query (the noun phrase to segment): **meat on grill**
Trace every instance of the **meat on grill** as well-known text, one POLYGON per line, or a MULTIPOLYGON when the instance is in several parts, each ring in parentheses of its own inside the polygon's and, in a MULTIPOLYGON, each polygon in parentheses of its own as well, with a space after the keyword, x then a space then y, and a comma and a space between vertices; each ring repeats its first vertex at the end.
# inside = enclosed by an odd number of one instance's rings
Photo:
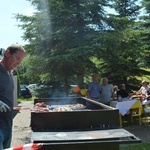
POLYGON ((86 106, 82 104, 76 103, 78 104, 72 104, 66 105, 62 106, 64 105, 60 106, 58 104, 58 106, 52 109, 51 110, 52 107, 43 102, 38 102, 38 104, 37 102, 31 110, 35 112, 58 112, 67 111, 71 111, 75 109, 82 109, 86 108, 86 106))

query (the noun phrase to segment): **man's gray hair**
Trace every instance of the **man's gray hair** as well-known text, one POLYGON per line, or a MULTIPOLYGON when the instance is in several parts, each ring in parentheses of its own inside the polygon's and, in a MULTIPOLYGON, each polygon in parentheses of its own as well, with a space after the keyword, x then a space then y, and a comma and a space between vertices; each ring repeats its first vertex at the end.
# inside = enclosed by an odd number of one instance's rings
POLYGON ((17 52, 17 51, 21 51, 25 53, 27 52, 25 50, 21 45, 17 44, 13 44, 11 45, 8 47, 7 47, 6 51, 9 50, 11 54, 13 54, 17 52))

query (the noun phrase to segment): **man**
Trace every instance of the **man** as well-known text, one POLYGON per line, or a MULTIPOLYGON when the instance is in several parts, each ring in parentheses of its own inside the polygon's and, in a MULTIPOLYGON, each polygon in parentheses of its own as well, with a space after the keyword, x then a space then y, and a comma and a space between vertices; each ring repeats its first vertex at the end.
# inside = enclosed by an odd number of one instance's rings
MULTIPOLYGON (((97 74, 96 74, 92 76, 92 80, 94 80, 88 85, 87 96, 88 97, 92 99, 92 100, 99 101, 100 93, 100 89, 99 78, 97 74)), ((87 102, 86 104, 87 108, 93 109, 97 107, 93 104, 87 101, 87 102)))
POLYGON ((24 57, 25 57, 26 53, 23 47, 17 44, 12 44, 14 45, 10 45, 6 50, 4 54, 4 56, 0 62, 0 150, 2 150, 10 147, 12 134, 12 123, 13 113, 14 95, 14 84, 13 80, 12 71, 20 64, 24 57))
POLYGON ((118 100, 122 100, 128 98, 129 98, 130 95, 129 94, 126 90, 126 88, 125 84, 121 84, 119 87, 119 89, 117 93, 117 96, 118 100))
POLYGON ((99 79, 98 75, 93 75, 92 78, 93 81, 89 84, 88 88, 87 97, 88 97, 97 101, 99 101, 100 93, 100 88, 99 79))
POLYGON ((113 86, 110 84, 108 84, 108 78, 104 77, 102 80, 101 91, 100 98, 100 102, 106 105, 110 105, 111 98, 114 98, 114 93, 113 86))

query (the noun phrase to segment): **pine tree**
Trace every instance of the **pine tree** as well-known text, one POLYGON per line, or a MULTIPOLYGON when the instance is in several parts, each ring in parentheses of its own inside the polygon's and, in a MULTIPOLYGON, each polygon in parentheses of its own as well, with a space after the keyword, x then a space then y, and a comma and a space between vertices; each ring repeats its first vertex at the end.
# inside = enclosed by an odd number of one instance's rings
POLYGON ((15 16, 24 24, 20 26, 25 30, 24 39, 29 41, 29 45, 26 47, 29 51, 30 57, 28 62, 30 65, 35 67, 29 67, 27 71, 30 77, 43 82, 58 81, 63 81, 67 85, 69 80, 77 76, 79 80, 79 86, 83 86, 83 79, 86 73, 97 71, 95 64, 89 59, 92 56, 96 56, 98 52, 97 47, 97 43, 95 43, 95 40, 104 29, 105 28, 106 16, 104 9, 104 6, 107 6, 107 0, 89 0, 91 1, 83 0, 44 0, 40 1, 34 0, 30 0, 37 9, 38 10, 33 16, 29 17, 21 15, 15 16))
POLYGON ((115 13, 113 14, 108 14, 108 17, 109 27, 105 34, 104 35, 103 39, 101 39, 102 45, 104 47, 101 51, 101 58, 103 62, 100 67, 101 71, 103 71, 102 75, 105 76, 109 77, 110 81, 114 84, 118 84, 118 85, 123 83, 127 85, 132 84, 136 85, 135 75, 136 76, 141 76, 143 72, 144 71, 140 69, 138 60, 140 56, 140 50, 141 45, 139 44, 140 42, 140 38, 139 40, 140 33, 139 31, 134 29, 136 25, 135 19, 138 17, 136 16, 139 12, 140 6, 136 5, 136 0, 113 0, 110 8, 114 9, 115 13))
POLYGON ((142 59, 144 60, 144 66, 149 67, 150 67, 150 58, 149 60, 150 56, 150 1, 148 0, 143 0, 142 2, 144 10, 146 10, 143 12, 145 12, 144 14, 141 18, 141 23, 142 21, 141 25, 142 31, 142 36, 141 40, 142 40, 144 46, 143 47, 144 51, 142 59))

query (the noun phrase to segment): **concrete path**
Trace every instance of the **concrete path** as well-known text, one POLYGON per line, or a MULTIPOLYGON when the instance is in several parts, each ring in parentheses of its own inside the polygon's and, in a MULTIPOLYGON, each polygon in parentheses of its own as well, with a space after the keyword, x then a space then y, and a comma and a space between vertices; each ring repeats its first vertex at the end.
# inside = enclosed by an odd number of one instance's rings
POLYGON ((13 124, 13 131, 11 147, 16 147, 14 146, 22 145, 30 143, 30 135, 31 131, 30 126, 30 114, 31 116, 30 108, 33 107, 33 102, 29 101, 25 101, 27 102, 23 102, 18 105, 21 109, 19 111, 15 111, 16 113, 15 117, 14 115, 13 124))

